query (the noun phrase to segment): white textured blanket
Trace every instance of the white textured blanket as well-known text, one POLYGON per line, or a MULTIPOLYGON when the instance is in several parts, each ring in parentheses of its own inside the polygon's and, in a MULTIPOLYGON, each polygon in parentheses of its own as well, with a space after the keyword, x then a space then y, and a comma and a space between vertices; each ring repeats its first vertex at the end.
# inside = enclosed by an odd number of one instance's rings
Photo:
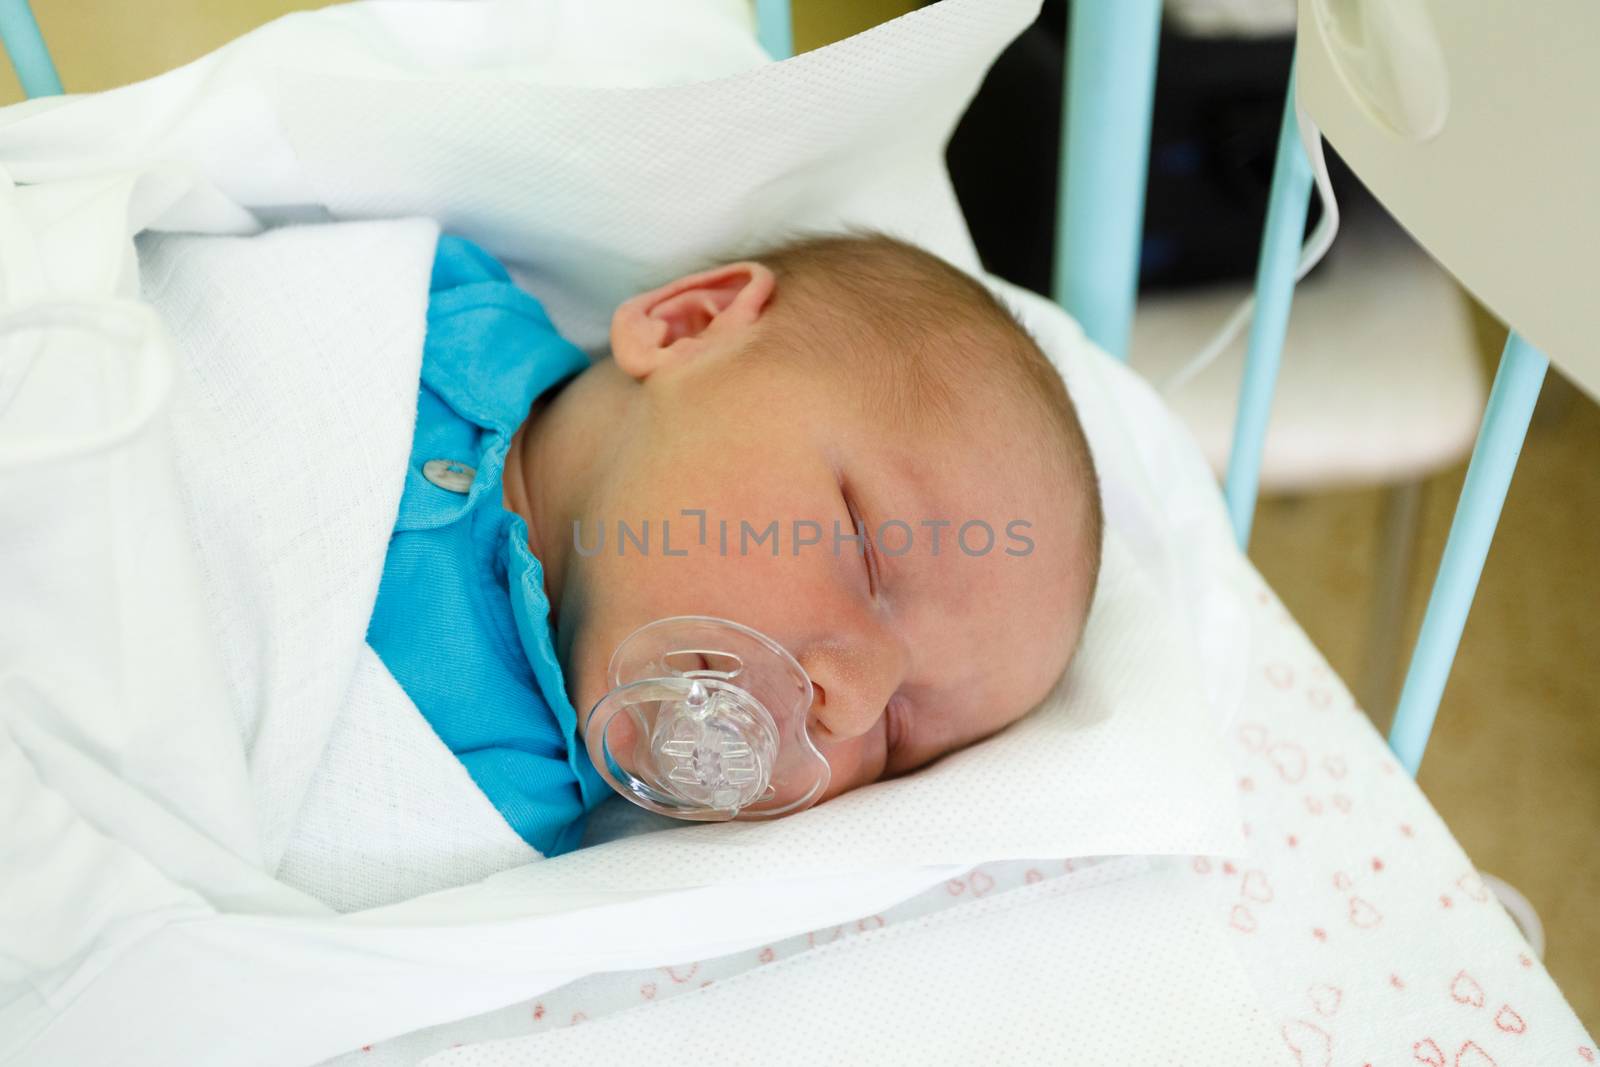
POLYGON ((283 20, 194 65, 138 87, 0 111, 0 199, 0 549, 0 849, 0 1054, 25 1063, 297 1062, 530 995, 582 972, 699 957, 870 912, 979 859, 1114 852, 1228 852, 1239 846, 1232 782, 1216 750, 1240 651, 1222 641, 1235 605, 1181 565, 1181 547, 1228 536, 1201 462, 1148 391, 1085 344, 1070 319, 1041 302, 1017 298, 1076 392, 1104 475, 1111 528, 1103 587, 1079 662, 1050 710, 924 774, 872 788, 771 826, 694 827, 612 843, 535 866, 362 643, 410 437, 434 220, 506 256, 567 332, 592 347, 617 296, 743 242, 855 221, 885 227, 976 267, 938 158, 944 135, 992 56, 1034 13, 1030 0, 951 0, 837 46, 768 66, 721 1, 552 0, 542 4, 358 5, 283 20), (273 222, 397 218, 242 236, 273 222), (249 974, 253 1022, 238 1022, 239 975, 249 974), (595 86, 594 72, 627 68, 627 86, 595 86), (143 237, 135 260, 129 238, 151 228, 211 235, 143 237))

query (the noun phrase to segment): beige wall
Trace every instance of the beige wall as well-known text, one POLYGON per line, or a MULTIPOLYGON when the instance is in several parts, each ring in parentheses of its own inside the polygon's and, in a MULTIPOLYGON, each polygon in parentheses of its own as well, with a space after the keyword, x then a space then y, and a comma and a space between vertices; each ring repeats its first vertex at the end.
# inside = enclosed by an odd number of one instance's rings
MULTIPOLYGON (((288 12, 328 5, 312 0, 30 0, 65 88, 69 91, 95 91, 137 81, 187 63, 252 28, 288 12)), ((21 99, 20 89, 8 62, 0 79, 0 105, 21 99)))
POLYGON ((864 30, 921 6, 914 0, 792 0, 796 47, 799 51, 814 48, 864 30))

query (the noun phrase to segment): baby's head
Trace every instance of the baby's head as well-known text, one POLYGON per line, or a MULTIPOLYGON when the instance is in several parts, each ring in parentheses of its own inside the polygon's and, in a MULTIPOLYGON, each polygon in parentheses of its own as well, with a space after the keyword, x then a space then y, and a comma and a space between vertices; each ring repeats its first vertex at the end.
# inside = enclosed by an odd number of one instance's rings
POLYGON ((1036 706, 1061 675, 1079 641, 1099 570, 1101 510, 1092 459, 1065 387, 1033 340, 983 286, 930 254, 886 237, 867 235, 804 239, 669 283, 619 306, 611 330, 612 356, 578 377, 532 422, 522 451, 571 699, 582 717, 611 687, 605 672, 613 649, 638 626, 670 615, 708 615, 731 619, 766 633, 790 651, 813 681, 812 736, 832 769, 826 797, 916 768, 997 731, 1036 706))

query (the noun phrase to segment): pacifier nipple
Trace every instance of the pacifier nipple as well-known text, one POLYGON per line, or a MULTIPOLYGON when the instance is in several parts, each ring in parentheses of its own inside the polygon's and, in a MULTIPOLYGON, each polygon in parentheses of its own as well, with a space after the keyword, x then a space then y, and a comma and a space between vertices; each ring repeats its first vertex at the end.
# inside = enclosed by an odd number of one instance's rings
POLYGON ((738 708, 737 696, 725 691, 711 691, 700 679, 692 679, 688 693, 667 713, 658 716, 651 744, 660 775, 685 802, 720 809, 741 809, 758 800, 767 789, 776 745, 776 728, 758 721, 765 713, 757 707, 738 708))

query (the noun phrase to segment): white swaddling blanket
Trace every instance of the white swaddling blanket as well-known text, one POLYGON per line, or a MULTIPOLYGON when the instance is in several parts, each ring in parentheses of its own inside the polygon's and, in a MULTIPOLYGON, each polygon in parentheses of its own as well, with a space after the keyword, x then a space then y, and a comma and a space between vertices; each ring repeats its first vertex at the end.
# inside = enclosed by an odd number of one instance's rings
MULTIPOLYGON (((1111 530, 1101 599, 1069 686, 1073 714, 1043 716, 909 780, 873 788, 767 827, 692 828, 612 844, 340 921, 327 910, 392 901, 506 866, 526 854, 361 643, 408 445, 434 226, 418 221, 283 231, 251 240, 163 238, 145 243, 137 282, 126 238, 155 224, 221 233, 250 231, 259 217, 430 215, 505 255, 569 333, 592 346, 614 298, 741 241, 855 221, 888 228, 975 267, 938 159, 938 145, 990 57, 1031 16, 1030 3, 952 1, 820 53, 720 82, 621 92, 448 76, 473 36, 504 44, 492 17, 524 5, 364 6, 289 19, 169 77, 99 97, 12 109, 0 117, 0 164, 27 187, 0 192, 6 306, 69 296, 128 311, 121 333, 144 347, 110 352, 98 374, 158 372, 171 357, 138 309, 107 302, 145 288, 178 341, 174 403, 124 446, 41 467, 18 423, 0 423, 6 618, 0 625, 0 802, 6 826, 4 957, 0 1050, 31 1063, 89 1061, 116 1048, 123 1062, 289 1062, 510 1001, 590 970, 693 958, 868 912, 977 859, 1100 852, 1230 852, 1239 845, 1230 781, 1213 744, 1232 676, 1195 634, 1223 635, 1229 608, 1175 562, 1184 539, 1228 536, 1200 463, 1148 392, 1089 348, 1067 318, 1039 301, 1020 301, 1077 394, 1104 475, 1111 530), (230 1026, 226 1007, 243 966, 262 1017, 316 1019, 299 1028, 230 1026), (661 169, 596 187, 594 171, 621 173, 629 161, 661 169), (1015 787, 971 800, 1003 761, 1015 787), (717 148, 732 166, 686 163, 717 148), (708 139, 682 145, 682 115, 708 139)), ((60 360, 21 379, 8 419, 53 398, 66 437, 128 414, 125 395, 72 392, 85 378, 60 360)), ((709 4, 656 19, 705 19, 712 73, 760 61, 709 4)), ((582 37, 576 5, 550 4, 544 28, 582 37)))

